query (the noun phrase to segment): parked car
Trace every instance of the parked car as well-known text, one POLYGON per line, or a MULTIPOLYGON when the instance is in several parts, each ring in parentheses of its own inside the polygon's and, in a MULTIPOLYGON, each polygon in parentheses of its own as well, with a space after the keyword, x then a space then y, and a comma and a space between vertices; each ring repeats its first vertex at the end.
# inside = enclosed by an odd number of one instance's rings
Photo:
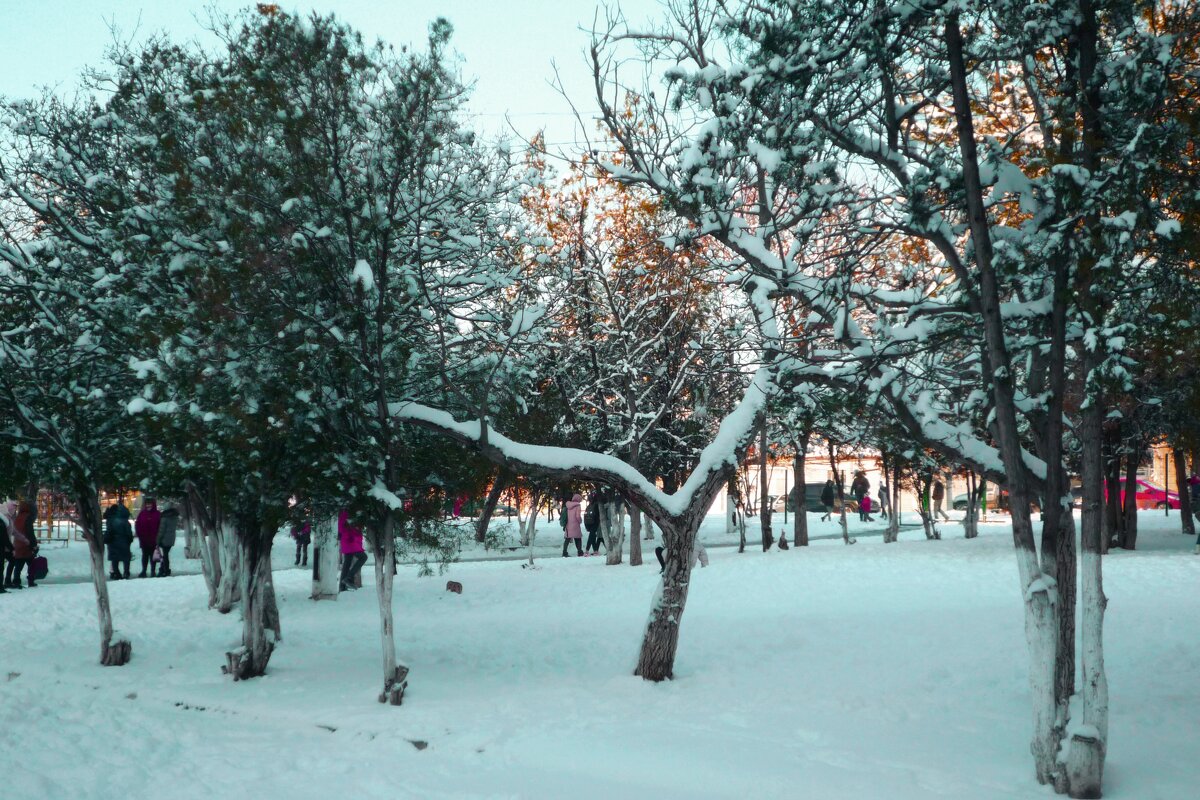
MULTIPOLYGON (((805 509, 810 512, 823 514, 825 509, 820 500, 821 494, 824 488, 824 482, 816 484, 805 483, 805 509)), ((783 513, 785 497, 781 495, 772 497, 772 508, 774 512, 783 513)), ((847 492, 845 496, 845 502, 847 513, 858 513, 858 504, 847 492)), ((787 511, 795 512, 796 488, 794 486, 787 496, 786 503, 787 511)), ((841 505, 835 497, 835 511, 840 513, 841 505)))
MULTIPOLYGON (((1135 506, 1140 509, 1157 509, 1161 510, 1165 508, 1180 509, 1180 501, 1177 493, 1156 486, 1139 477, 1136 481, 1135 498, 1135 506)), ((1125 481, 1123 477, 1118 482, 1120 489, 1120 502, 1124 506, 1125 498, 1125 481)), ((1108 500, 1107 485, 1106 481, 1105 486, 1105 499, 1108 500)))
MULTIPOLYGON (((1001 511, 1006 513, 1010 512, 1009 494, 1007 490, 1002 488, 998 490, 990 484, 986 496, 986 503, 988 511, 1001 511)), ((963 493, 953 497, 953 509, 966 512, 968 505, 968 493, 963 493)), ((1030 502, 1031 513, 1039 513, 1041 509, 1039 501, 1035 499, 1030 502)), ((981 505, 985 499, 981 494, 979 501, 981 505)))

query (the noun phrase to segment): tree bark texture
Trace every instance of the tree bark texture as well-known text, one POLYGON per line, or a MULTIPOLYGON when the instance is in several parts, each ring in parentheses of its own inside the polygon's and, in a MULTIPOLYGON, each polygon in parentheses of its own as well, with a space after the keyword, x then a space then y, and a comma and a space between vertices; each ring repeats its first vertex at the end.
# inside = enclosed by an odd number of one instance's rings
POLYGON ((499 502, 502 493, 508 484, 502 470, 497 472, 497 474, 487 496, 476 525, 475 538, 476 542, 484 542, 490 521, 499 502))
POLYGON ((808 441, 806 436, 804 440, 794 443, 793 479, 794 489, 797 498, 794 505, 793 538, 793 544, 798 547, 809 546, 809 536, 807 522, 805 464, 808 441))
MULTIPOLYGON (((393 597, 395 550, 393 526, 394 522, 393 513, 387 512, 382 527, 373 538, 372 545, 375 564, 375 578, 380 617, 383 679, 383 689, 378 697, 378 702, 397 706, 401 705, 407 685, 408 667, 398 663, 394 638, 393 597)), ((529 516, 536 517, 536 505, 529 516)))
POLYGON ((1138 531, 1136 496, 1137 486, 1137 473, 1140 461, 1140 442, 1135 442, 1130 452, 1126 458, 1126 471, 1124 485, 1123 512, 1123 523, 1121 547, 1127 550, 1135 550, 1138 531))
POLYGON ((98 490, 93 486, 84 486, 77 493, 78 517, 89 552, 91 575, 96 597, 100 639, 100 663, 104 666, 122 666, 131 659, 132 646, 129 640, 114 631, 107 584, 102 535, 102 519, 98 498, 98 490))
POLYGON ((1181 532, 1185 535, 1196 536, 1191 499, 1186 457, 1184 451, 1180 448, 1173 448, 1173 461, 1176 474, 1176 487, 1180 502, 1181 532))
POLYGON ((314 600, 336 600, 338 596, 339 580, 338 570, 339 552, 337 537, 337 516, 319 516, 314 519, 313 530, 313 578, 310 598, 314 600))
POLYGON ((271 587, 271 550, 274 531, 267 530, 260 524, 240 533, 238 540, 242 556, 241 583, 243 622, 242 647, 226 653, 226 664, 223 670, 236 681, 264 675, 276 642, 272 616, 273 593, 271 587))

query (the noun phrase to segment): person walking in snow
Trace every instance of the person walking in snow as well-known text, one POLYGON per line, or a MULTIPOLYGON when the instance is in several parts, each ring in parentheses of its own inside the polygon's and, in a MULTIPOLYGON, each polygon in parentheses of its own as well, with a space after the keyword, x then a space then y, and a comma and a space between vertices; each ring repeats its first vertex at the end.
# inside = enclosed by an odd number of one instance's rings
POLYGON ((853 498, 861 504, 862 498, 869 494, 870 484, 863 470, 857 470, 851 485, 851 494, 853 498))
POLYGON ((307 521, 300 525, 294 525, 291 530, 291 535, 296 544, 295 565, 306 566, 308 557, 309 546, 311 542, 311 525, 307 521))
POLYGON ((151 578, 156 576, 158 564, 154 559, 155 550, 158 545, 158 535, 161 519, 155 498, 147 498, 145 503, 135 522, 135 530, 141 551, 142 568, 138 578, 147 578, 147 567, 149 567, 151 578))
POLYGON ((19 504, 16 516, 8 531, 12 542, 13 556, 7 568, 5 584, 8 588, 23 588, 21 584, 21 573, 23 569, 27 571, 27 585, 31 588, 37 586, 30 566, 39 549, 34 527, 36 519, 36 510, 30 502, 24 501, 19 504))
POLYGON ((104 541, 106 546, 108 559, 111 565, 110 579, 117 580, 130 578, 131 546, 134 537, 132 527, 129 522, 130 512, 122 502, 118 501, 115 505, 109 507, 104 513, 105 525, 104 541))
POLYGON ((878 490, 878 510, 882 519, 888 519, 890 512, 890 505, 889 490, 887 484, 881 480, 878 490))
POLYGON ((940 480, 936 480, 933 485, 932 490, 932 497, 934 508, 933 518, 940 514, 947 522, 950 518, 943 508, 943 504, 945 499, 945 486, 940 480))
POLYGON ((362 568, 367 559, 363 544, 363 535, 360 529, 351 525, 347 509, 342 509, 339 515, 338 524, 339 546, 343 561, 339 587, 339 591, 358 588, 358 578, 362 568))
POLYGON ((872 499, 869 493, 862 496, 859 506, 860 521, 865 522, 873 522, 874 520, 870 515, 872 508, 872 499))
POLYGON ((600 533, 600 504, 598 492, 593 491, 589 493, 587 507, 583 517, 584 526, 588 533, 588 538, 584 550, 587 555, 597 555, 603 537, 600 533))
POLYGON ((568 549, 569 545, 573 540, 578 557, 584 555, 581 544, 582 536, 582 496, 576 492, 566 504, 566 521, 564 531, 563 557, 568 557, 568 549))
POLYGON ((828 479, 823 488, 820 496, 820 500, 825 510, 825 514, 819 519, 822 521, 830 520, 834 511, 835 493, 836 491, 833 479, 828 479))
POLYGON ((157 539, 157 546, 161 553, 161 560, 158 571, 158 577, 165 577, 171 574, 169 555, 176 541, 180 515, 178 508, 172 502, 161 513, 157 539))

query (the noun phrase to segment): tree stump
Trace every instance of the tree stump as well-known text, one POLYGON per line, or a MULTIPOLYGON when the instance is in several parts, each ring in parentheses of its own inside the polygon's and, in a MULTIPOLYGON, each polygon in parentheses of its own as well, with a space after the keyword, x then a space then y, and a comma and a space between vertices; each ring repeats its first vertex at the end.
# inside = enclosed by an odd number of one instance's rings
POLYGON ((132 646, 130 641, 124 638, 115 638, 106 646, 102 648, 101 659, 102 666, 122 666, 129 662, 132 652, 132 646))
POLYGON ((446 585, 446 590, 461 595, 463 590, 463 587, 461 583, 456 581, 448 581, 446 585))
POLYGON ((264 644, 264 651, 259 658, 255 658, 250 649, 244 646, 226 653, 227 663, 222 668, 223 673, 232 676, 234 681, 244 680, 250 678, 262 676, 265 672, 267 664, 275 646, 267 640, 264 644))
POLYGON ((384 689, 378 697, 378 702, 398 706, 402 705, 404 694, 407 687, 406 677, 409 672, 409 667, 400 664, 396 669, 394 675, 385 681, 384 689))

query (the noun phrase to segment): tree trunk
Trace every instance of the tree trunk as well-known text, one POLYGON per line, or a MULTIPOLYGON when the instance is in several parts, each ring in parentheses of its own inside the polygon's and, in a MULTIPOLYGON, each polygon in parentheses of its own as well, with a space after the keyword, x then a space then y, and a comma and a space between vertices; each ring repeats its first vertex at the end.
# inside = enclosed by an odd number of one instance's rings
MULTIPOLYGON (((376 587, 380 618, 383 674, 383 690, 378 696, 378 702, 397 706, 401 705, 407 685, 408 666, 398 663, 394 638, 393 595, 395 554, 394 531, 394 513, 389 511, 386 515, 381 529, 372 539, 376 587)), ((536 504, 531 512, 531 518, 536 517, 536 504)))
POLYGON ((1104 518, 1108 525, 1108 533, 1105 550, 1112 546, 1119 546, 1124 537, 1124 517, 1121 511, 1120 473, 1121 469, 1121 459, 1114 446, 1110 446, 1110 454, 1106 463, 1105 514, 1104 518))
POLYGON ((312 532, 313 549, 313 576, 310 600, 336 600, 338 596, 339 580, 338 570, 339 550, 337 539, 337 516, 314 517, 312 532))
MULTIPOLYGON (((1081 478, 1083 486, 1081 582, 1082 622, 1080 629, 1082 644, 1080 659, 1082 667, 1081 720, 1069 726, 1070 741, 1067 747, 1065 778, 1071 798, 1100 798, 1108 734, 1108 690, 1103 658, 1103 621, 1107 600, 1103 593, 1101 552, 1103 504, 1102 406, 1093 400, 1083 411, 1079 432, 1082 449, 1081 478)), ((1100 360, 1094 356, 1088 356, 1089 361, 1100 360)))
POLYGON ((796 495, 796 501, 794 505, 793 544, 798 547, 809 546, 809 536, 807 522, 805 464, 808 441, 806 435, 805 440, 794 442, 793 482, 796 495))
POLYGON ((185 550, 184 554, 186 559, 202 559, 203 535, 196 519, 196 514, 194 510, 194 502, 189 493, 185 493, 183 500, 182 519, 185 535, 185 550))
POLYGON ((640 509, 633 507, 630 514, 630 533, 629 537, 630 547, 629 562, 630 566, 639 566, 643 564, 642 550, 641 546, 642 518, 642 513, 640 509))
POLYGON ((844 544, 849 545, 857 542, 849 537, 844 490, 844 482, 837 468, 836 452, 832 440, 828 440, 828 451, 831 470, 833 474, 837 493, 837 498, 840 505, 840 514, 839 518, 844 544))
POLYGON ((239 545, 239 539, 234 530, 232 523, 222 515, 215 529, 219 558, 220 579, 217 596, 217 610, 223 614, 229 613, 237 602, 242 599, 243 567, 249 567, 242 563, 242 549, 239 545))
POLYGON ((967 508, 963 523, 965 538, 976 538, 978 534, 978 482, 974 471, 969 471, 967 477, 967 508))
POLYGON ((98 492, 94 485, 86 485, 77 490, 76 497, 79 523, 89 550, 92 582, 95 590, 100 631, 100 663, 104 666, 122 666, 131 659, 132 646, 129 640, 114 631, 107 584, 102 535, 102 515, 99 507, 98 492))
POLYGON ((222 670, 236 681, 264 675, 276 642, 277 608, 273 608, 273 592, 271 588, 271 553, 274 531, 264 524, 259 523, 250 527, 238 537, 242 554, 242 596, 243 626, 242 647, 226 653, 226 664, 222 670))
POLYGON ((1187 466, 1185 452, 1180 448, 1173 448, 1173 459, 1176 473, 1177 487, 1180 503, 1180 511, 1182 534, 1195 537, 1196 533, 1192 512, 1187 466))
POLYGON ((1131 550, 1136 549, 1137 531, 1137 507, 1136 502, 1137 480, 1137 472, 1140 461, 1140 442, 1135 441, 1126 459, 1126 472, 1124 485, 1123 516, 1123 527, 1121 545, 1122 549, 1131 550))
POLYGON ((607 492, 601 495, 600 518, 601 530, 607 551, 606 556, 606 565, 622 564, 624 531, 623 516, 619 512, 620 499, 607 492))
POLYGON ((899 532, 901 515, 899 509, 901 495, 899 485, 900 470, 898 466, 893 462, 888 484, 890 496, 888 526, 888 533, 891 542, 897 542, 899 532))
POLYGON ((487 496, 476 525, 475 540, 481 543, 485 541, 486 534, 493 514, 507 483, 504 479, 504 471, 498 471, 492 486, 487 496))
POLYGON ((767 434, 766 423, 764 419, 760 437, 759 453, 760 483, 760 522, 762 547, 764 552, 768 551, 775 540, 771 530, 771 519, 772 507, 771 503, 768 467, 767 434))
POLYGON ((728 484, 726 494, 726 534, 731 535, 737 531, 737 511, 736 490, 736 478, 731 478, 728 484))
POLYGON ((672 678, 674 661, 678 645, 679 627, 687 598, 693 561, 692 556, 701 517, 697 516, 693 523, 685 527, 660 521, 664 547, 664 566, 663 575, 655 595, 634 674, 647 680, 660 681, 672 678))

